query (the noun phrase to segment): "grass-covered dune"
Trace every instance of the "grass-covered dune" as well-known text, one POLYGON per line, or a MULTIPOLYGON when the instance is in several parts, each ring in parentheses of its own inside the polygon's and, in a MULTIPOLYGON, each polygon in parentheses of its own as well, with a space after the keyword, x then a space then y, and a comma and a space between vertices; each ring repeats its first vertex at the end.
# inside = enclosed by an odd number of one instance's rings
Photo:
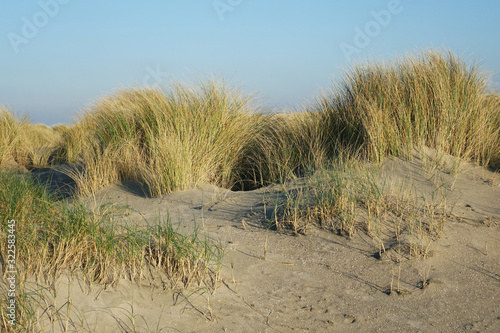
POLYGON ((345 74, 345 78, 332 93, 321 100, 317 110, 324 112, 325 127, 333 131, 335 137, 346 143, 362 146, 370 157, 379 158, 390 154, 397 155, 408 151, 415 145, 424 145, 442 150, 456 156, 474 159, 483 164, 488 164, 498 146, 498 127, 495 128, 495 107, 486 97, 488 90, 486 77, 476 65, 469 65, 451 53, 440 53, 431 51, 414 56, 410 56, 387 63, 375 62, 355 67, 345 74))
POLYGON ((379 161, 389 155, 408 155, 415 146, 427 146, 496 169, 500 167, 500 128, 499 124, 500 110, 497 95, 488 95, 488 84, 485 73, 476 65, 469 65, 451 52, 426 51, 387 62, 375 61, 357 65, 346 71, 342 80, 334 87, 318 97, 315 103, 306 107, 307 114, 279 123, 274 122, 268 123, 268 129, 260 139, 260 143, 253 159, 262 170, 264 175, 274 182, 276 174, 285 175, 294 170, 305 170, 316 167, 335 158, 340 154, 359 156, 379 161))
POLYGON ((260 115, 261 110, 252 98, 215 81, 201 82, 197 85, 175 84, 167 90, 140 88, 125 90, 103 98, 85 110, 77 122, 68 128, 56 130, 29 124, 25 119, 17 119, 5 108, 1 112, 0 163, 14 159, 21 164, 46 165, 49 155, 37 156, 33 147, 56 147, 59 162, 67 164, 63 170, 74 178, 82 195, 88 195, 105 186, 124 180, 132 179, 142 183, 151 197, 208 183, 228 188, 250 188, 304 174, 333 161, 340 155, 350 155, 379 161, 389 155, 408 155, 414 146, 427 146, 495 169, 500 166, 500 136, 498 96, 488 94, 488 83, 484 74, 476 64, 470 65, 450 52, 424 51, 387 62, 375 61, 356 65, 345 72, 343 79, 305 108, 306 112, 290 115, 260 115))
MULTIPOLYGON (((141 88, 125 90, 103 98, 85 110, 76 123, 70 126, 49 127, 31 124, 26 118, 19 118, 6 108, 0 109, 0 168, 12 168, 12 164, 29 168, 52 166, 65 172, 76 181, 80 195, 86 196, 105 186, 125 180, 134 180, 142 184, 151 197, 208 183, 227 188, 249 188, 283 181, 329 167, 342 165, 351 158, 379 161, 390 155, 409 156, 414 147, 426 146, 495 169, 500 168, 500 97, 489 93, 487 80, 477 65, 470 65, 450 52, 425 51, 388 62, 371 62, 357 65, 345 72, 344 78, 334 87, 321 95, 301 113, 270 115, 263 115, 254 99, 215 81, 200 82, 198 86, 176 83, 166 91, 141 88)), ((24 253, 38 255, 57 242, 28 236, 49 230, 53 234, 83 244, 107 244, 86 234, 78 234, 82 230, 95 230, 95 236, 113 237, 108 230, 92 222, 93 217, 77 216, 80 212, 57 206, 38 189, 29 190, 35 185, 10 174, 1 174, 3 197, 0 208, 3 219, 15 217, 30 221, 34 229, 20 229, 20 237, 33 240, 24 253), (63 224, 63 215, 71 216, 71 226, 63 224), (35 228, 33 223, 46 223, 50 220, 52 224, 35 228), (70 230, 80 224, 80 229, 70 230)), ((31 271, 60 266, 48 263, 41 258, 25 261, 38 263, 31 271)), ((332 198, 342 194, 343 180, 333 186, 332 198)), ((344 208, 335 206, 328 214, 341 215, 344 208)), ((71 258, 94 256, 84 251, 71 258)), ((82 266, 65 261, 70 269, 82 266)), ((322 220, 328 219, 321 213, 322 220)))
MULTIPOLYGON (((296 233, 304 233, 310 222, 349 236, 362 229, 374 234, 390 215, 396 221, 407 215, 410 225, 396 227, 424 239, 440 236, 447 213, 445 205, 431 203, 421 210, 411 196, 396 200, 359 161, 381 162, 387 156, 410 156, 414 147, 428 147, 496 170, 500 169, 500 95, 489 94, 487 78, 477 65, 470 65, 450 52, 427 51, 386 62, 376 61, 357 65, 345 72, 343 79, 298 113, 265 115, 252 97, 214 81, 201 82, 197 85, 175 84, 164 90, 135 88, 104 97, 86 109, 73 125, 52 127, 33 124, 4 107, 0 107, 0 169, 10 169, 18 172, 0 170, 0 221, 18 220, 16 235, 22 284, 30 276, 50 281, 65 271, 80 272, 90 281, 104 284, 115 283, 124 277, 141 281, 151 271, 167 275, 173 287, 200 284, 215 288, 223 254, 220 246, 176 233, 168 222, 153 228, 128 228, 112 224, 106 211, 90 212, 76 201, 70 204, 56 200, 44 187, 18 171, 51 166, 64 172, 75 180, 80 196, 87 196, 106 186, 125 180, 134 180, 141 184, 151 197, 208 183, 227 188, 248 189, 276 182, 283 183, 285 202, 276 202, 275 226, 290 227, 296 233), (319 170, 301 188, 287 191, 286 181, 319 170), (417 228, 410 224, 418 220, 417 228)), ((34 331, 33 302, 22 292, 19 316, 27 331, 34 331)), ((4 233, 1 240, 0 261, 4 263, 8 236, 4 233)), ((0 329, 8 329, 3 316, 0 329)))
MULTIPOLYGON (((113 222, 110 214, 104 206, 90 213, 81 202, 66 203, 57 201, 43 185, 26 176, 0 170, 0 219, 7 230, 7 225, 12 225, 12 232, 1 232, 0 237, 0 262, 4 278, 13 274, 8 275, 7 254, 15 253, 16 287, 16 326, 10 325, 7 313, 3 308, 0 314, 0 332, 40 332, 40 306, 44 301, 45 293, 32 286, 29 282, 34 280, 41 283, 54 283, 60 275, 69 272, 82 276, 84 281, 94 284, 115 285, 122 279, 128 279, 136 282, 161 280, 170 282, 162 288, 184 288, 202 285, 210 289, 217 285, 223 250, 206 239, 199 240, 196 232, 188 236, 177 233, 169 219, 154 221, 148 227, 136 225, 126 227, 113 222), (15 252, 12 252, 11 244, 15 244, 15 252)), ((8 287, 1 283, 2 303, 8 304, 8 287)), ((48 315, 49 317, 58 313, 57 309, 52 309, 48 315)))
POLYGON ((124 91, 102 99, 82 115, 80 120, 64 137, 59 153, 64 162, 81 164, 84 169, 67 169, 78 183, 80 191, 84 194, 89 194, 101 187, 126 179, 137 180, 147 187, 150 195, 155 196, 192 187, 202 183, 210 183, 225 187, 230 187, 237 182, 244 153, 259 129, 260 118, 256 114, 250 98, 242 95, 237 91, 226 88, 221 84, 212 81, 200 83, 199 87, 177 84, 167 91, 160 91, 148 89, 135 89, 124 91))

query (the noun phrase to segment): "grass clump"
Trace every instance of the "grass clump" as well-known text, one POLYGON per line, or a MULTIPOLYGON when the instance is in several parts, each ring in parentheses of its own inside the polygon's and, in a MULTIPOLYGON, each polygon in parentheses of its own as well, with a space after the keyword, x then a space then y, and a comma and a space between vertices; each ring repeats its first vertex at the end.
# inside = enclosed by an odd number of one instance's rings
POLYGON ((388 62, 370 62, 358 65, 346 72, 343 79, 331 93, 322 95, 311 109, 319 112, 320 122, 322 129, 334 145, 362 151, 365 156, 378 161, 389 155, 408 155, 415 146, 428 146, 461 158, 474 160, 484 165, 495 164, 500 149, 499 140, 499 127, 494 125, 498 117, 498 110, 491 99, 487 99, 488 88, 486 76, 477 65, 469 65, 451 52, 426 51, 419 54, 411 55, 388 62))
MULTIPOLYGON (((196 233, 187 237, 176 232, 169 220, 156 222, 154 227, 125 227, 112 222, 106 215, 89 213, 82 204, 74 203, 70 205, 63 202, 56 202, 42 185, 35 183, 29 177, 1 171, 0 176, 0 216, 5 227, 8 220, 15 220, 16 252, 16 266, 18 273, 18 295, 29 295, 29 290, 23 290, 24 283, 31 278, 52 284, 63 273, 79 273, 90 283, 107 284, 115 284, 121 279, 125 278, 138 282, 142 280, 151 281, 160 276, 163 283, 162 288, 185 288, 195 285, 204 285, 208 288, 214 288, 218 280, 218 274, 223 251, 217 246, 206 240, 199 240, 196 233)), ((29 321, 34 319, 27 312, 30 307, 28 298, 18 297, 17 319, 20 324, 29 326, 29 321)), ((2 275, 6 275, 7 252, 7 233, 0 233, 0 261, 2 265, 2 275)), ((2 331, 8 331, 8 319, 2 311, 2 331)), ((4 298, 7 294, 2 283, 1 287, 4 298)))
POLYGON ((27 117, 18 118, 11 110, 0 106, 0 168, 19 169, 20 166, 29 168, 40 167, 48 167, 51 163, 50 159, 54 148, 61 141, 61 135, 46 125, 40 124, 33 125, 27 117))
POLYGON ((310 177, 290 188, 285 183, 284 188, 284 197, 278 199, 275 203, 275 222, 278 228, 291 228, 294 233, 305 233, 310 223, 316 224, 323 228, 351 237, 359 229, 370 230, 370 222, 382 216, 387 207, 388 194, 383 184, 379 184, 375 172, 364 167, 353 159, 338 160, 335 166, 317 171, 310 177))
POLYGON ((343 79, 331 90, 318 97, 315 103, 307 107, 305 113, 266 116, 264 128, 260 131, 252 150, 247 157, 251 174, 247 176, 263 184, 290 179, 321 169, 338 160, 340 156, 349 155, 380 162, 388 155, 410 157, 413 148, 426 146, 451 155, 495 168, 500 167, 500 111, 497 94, 488 96, 488 83, 485 75, 477 65, 469 65, 450 52, 426 51, 387 62, 370 62, 358 65, 346 71, 343 79))
POLYGON ((250 149, 246 151, 244 169, 246 173, 242 178, 246 180, 249 188, 261 185, 266 185, 277 181, 282 182, 309 174, 326 163, 329 159, 328 153, 326 149, 326 138, 317 121, 317 115, 312 113, 294 113, 286 114, 266 115, 250 149))
POLYGON ((428 255, 431 242, 439 238, 443 229, 444 223, 450 216, 445 194, 437 190, 429 196, 421 195, 406 184, 390 184, 386 175, 376 166, 368 166, 353 159, 344 159, 328 169, 322 169, 307 179, 284 184, 282 193, 274 199, 274 223, 278 229, 289 229, 295 234, 305 234, 312 224, 350 238, 360 230, 372 237, 380 249, 378 257, 391 249, 397 249, 397 255, 408 258, 428 255))
POLYGON ((169 90, 136 89, 123 91, 101 100, 83 115, 73 132, 69 131, 59 153, 67 162, 80 162, 84 168, 72 170, 82 194, 88 195, 100 187, 122 180, 131 179, 142 182, 147 188, 150 195, 155 196, 196 186, 202 182, 230 188, 239 178, 242 156, 258 128, 258 117, 253 114, 255 109, 252 105, 249 97, 243 96, 237 91, 228 89, 221 84, 212 81, 202 82, 198 88, 177 83, 169 90))

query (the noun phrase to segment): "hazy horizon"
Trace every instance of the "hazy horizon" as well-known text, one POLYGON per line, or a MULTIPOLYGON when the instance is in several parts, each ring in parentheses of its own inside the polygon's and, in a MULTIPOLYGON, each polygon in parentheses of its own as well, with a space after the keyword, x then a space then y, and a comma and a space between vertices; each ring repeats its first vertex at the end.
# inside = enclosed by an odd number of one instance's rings
POLYGON ((194 0, 189 2, 151 1, 145 3, 133 1, 115 1, 41 0, 3 3, 1 13, 0 64, 0 104, 8 107, 18 114, 27 114, 34 122, 50 124, 71 122, 82 110, 100 97, 118 90, 139 85, 167 85, 173 80, 192 81, 199 77, 223 77, 229 86, 240 87, 244 92, 254 94, 268 106, 278 108, 299 106, 310 100, 323 89, 327 89, 354 62, 377 58, 390 59, 418 49, 436 48, 449 50, 469 61, 476 61, 491 74, 492 85, 498 93, 500 78, 500 47, 496 41, 500 33, 500 24, 497 19, 500 3, 486 2, 456 1, 452 4, 405 0, 343 2, 323 0, 306 3, 299 1, 194 0))

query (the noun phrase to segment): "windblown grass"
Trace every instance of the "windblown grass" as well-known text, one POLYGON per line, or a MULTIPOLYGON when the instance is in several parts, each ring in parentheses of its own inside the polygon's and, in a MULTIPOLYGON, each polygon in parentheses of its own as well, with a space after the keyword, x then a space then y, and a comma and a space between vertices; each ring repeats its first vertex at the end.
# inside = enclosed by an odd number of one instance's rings
POLYGON ((203 183, 209 183, 229 188, 238 180, 244 151, 248 147, 258 128, 259 117, 254 114, 255 109, 250 98, 213 81, 202 83, 198 88, 176 84, 168 91, 141 89, 122 91, 112 96, 104 98, 82 116, 80 123, 76 124, 73 136, 71 131, 67 132, 60 153, 63 159, 71 163, 78 162, 84 167, 66 171, 72 172, 82 194, 87 195, 99 188, 121 180, 131 179, 143 182, 152 197, 177 190, 182 190, 203 183))
POLYGON ((416 55, 411 55, 389 62, 370 62, 356 66, 345 73, 344 79, 329 93, 323 95, 311 109, 319 112, 323 129, 330 138, 329 142, 351 149, 360 150, 368 157, 378 161, 389 155, 408 155, 415 146, 425 145, 468 160, 474 160, 483 165, 496 164, 500 147, 498 137, 499 127, 494 125, 498 117, 498 109, 491 99, 485 98, 488 91, 488 82, 485 75, 477 65, 469 65, 451 52, 426 51, 416 55))
POLYGON ((34 125, 25 117, 19 118, 8 109, 0 106, 0 168, 12 167, 17 165, 27 167, 45 167, 51 164, 49 160, 53 152, 53 148, 58 145, 61 139, 60 134, 56 132, 48 126, 41 124, 34 125))
POLYGON ((252 99, 213 81, 201 82, 198 87, 176 84, 168 91, 141 89, 126 90, 102 99, 84 113, 77 124, 63 131, 63 143, 58 150, 59 161, 70 163, 64 170, 77 181, 80 194, 88 195, 100 188, 122 180, 132 179, 141 182, 151 197, 208 183, 229 188, 250 188, 307 174, 336 160, 339 155, 350 154, 378 161, 389 155, 409 155, 414 146, 426 146, 494 168, 500 166, 500 133, 498 100, 487 96, 488 88, 485 76, 476 65, 469 65, 450 52, 427 51, 388 62, 372 62, 358 65, 346 72, 344 78, 334 89, 318 98, 314 104, 305 108, 308 112, 289 115, 258 116, 252 99))
POLYGON ((346 71, 343 79, 331 90, 318 97, 315 103, 306 107, 307 113, 267 116, 264 127, 247 157, 254 180, 263 184, 290 179, 322 168, 342 157, 348 155, 380 162, 387 156, 409 156, 414 147, 427 146, 466 160, 472 160, 495 169, 500 167, 500 111, 497 94, 488 96, 488 83, 485 75, 477 65, 469 65, 450 52, 427 51, 415 55, 411 55, 389 62, 370 62, 358 65, 346 71))
MULTIPOLYGON (((16 220, 15 228, 18 280, 18 295, 22 295, 24 282, 31 278, 47 283, 53 282, 63 273, 81 273, 89 283, 116 284, 120 279, 127 278, 133 281, 149 281, 161 276, 166 288, 184 288, 194 285, 203 285, 213 289, 217 283, 221 260, 223 253, 222 249, 206 240, 199 240, 196 232, 190 236, 183 236, 175 231, 170 221, 154 223, 154 227, 125 227, 115 224, 103 214, 90 214, 82 204, 74 203, 70 205, 55 201, 42 185, 34 183, 29 177, 1 171, 0 176, 0 215, 3 225, 7 227, 7 220, 16 220)), ((7 232, 2 232, 0 238, 0 261, 2 265, 2 275, 6 274, 7 252, 7 232)), ((29 309, 29 304, 22 304, 16 308, 19 325, 29 325, 30 317, 23 309, 29 309)), ((1 332, 8 332, 8 320, 2 311, 1 332)), ((4 289, 1 297, 6 297, 7 293, 4 289)))
POLYGON ((495 168, 500 168, 500 111, 497 94, 488 96, 488 83, 477 65, 469 65, 451 52, 426 51, 387 62, 370 62, 358 65, 346 71, 343 79, 330 91, 317 98, 316 102, 305 109, 309 112, 287 115, 258 116, 251 98, 214 81, 198 83, 198 87, 177 83, 169 90, 131 89, 103 98, 85 112, 73 127, 50 129, 52 137, 36 135, 48 130, 28 125, 26 119, 17 119, 8 111, 2 109, 0 163, 12 157, 22 165, 47 165, 48 151, 32 147, 52 146, 61 134, 64 142, 58 148, 59 162, 71 164, 63 169, 74 178, 82 195, 88 195, 107 185, 129 179, 140 181, 151 197, 208 183, 229 188, 250 188, 307 174, 336 160, 338 156, 348 154, 380 161, 388 155, 409 155, 414 146, 427 146, 449 154, 495 168))

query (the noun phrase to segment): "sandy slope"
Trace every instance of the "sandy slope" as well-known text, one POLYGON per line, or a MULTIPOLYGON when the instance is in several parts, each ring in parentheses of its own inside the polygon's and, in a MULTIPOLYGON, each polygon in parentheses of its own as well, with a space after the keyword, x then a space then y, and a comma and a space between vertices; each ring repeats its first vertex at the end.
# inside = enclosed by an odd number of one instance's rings
MULTIPOLYGON (((386 173, 396 181, 411 181, 420 192, 430 192, 437 187, 446 188, 448 203, 453 206, 454 217, 447 222, 442 238, 431 245, 432 257, 425 259, 404 260, 400 266, 387 258, 377 259, 378 245, 361 231, 351 240, 314 227, 306 236, 296 236, 271 230, 268 234, 263 224, 265 213, 271 214, 262 202, 280 190, 277 186, 249 192, 232 192, 209 186, 149 199, 140 195, 140 190, 129 183, 114 185, 86 200, 90 208, 110 202, 118 206, 116 218, 126 223, 153 223, 158 215, 165 217, 169 212, 180 230, 192 230, 194 222, 227 249, 222 273, 223 281, 213 295, 202 289, 179 293, 122 281, 117 287, 85 286, 77 278, 59 280, 57 302, 61 304, 70 298, 72 303, 71 317, 76 326, 83 324, 89 331, 104 332, 154 331, 173 332, 448 332, 500 332, 500 194, 499 175, 464 162, 457 177, 448 173, 452 158, 438 155, 443 165, 432 172, 432 152, 426 152, 427 162, 419 157, 409 162, 396 158, 385 163, 386 173), (401 294, 387 294, 392 279, 396 285, 399 269, 401 294), (430 280, 426 288, 420 288, 423 280, 430 280), (268 236, 266 259, 263 251, 268 236)), ((49 325, 57 331, 61 326, 49 325)))

